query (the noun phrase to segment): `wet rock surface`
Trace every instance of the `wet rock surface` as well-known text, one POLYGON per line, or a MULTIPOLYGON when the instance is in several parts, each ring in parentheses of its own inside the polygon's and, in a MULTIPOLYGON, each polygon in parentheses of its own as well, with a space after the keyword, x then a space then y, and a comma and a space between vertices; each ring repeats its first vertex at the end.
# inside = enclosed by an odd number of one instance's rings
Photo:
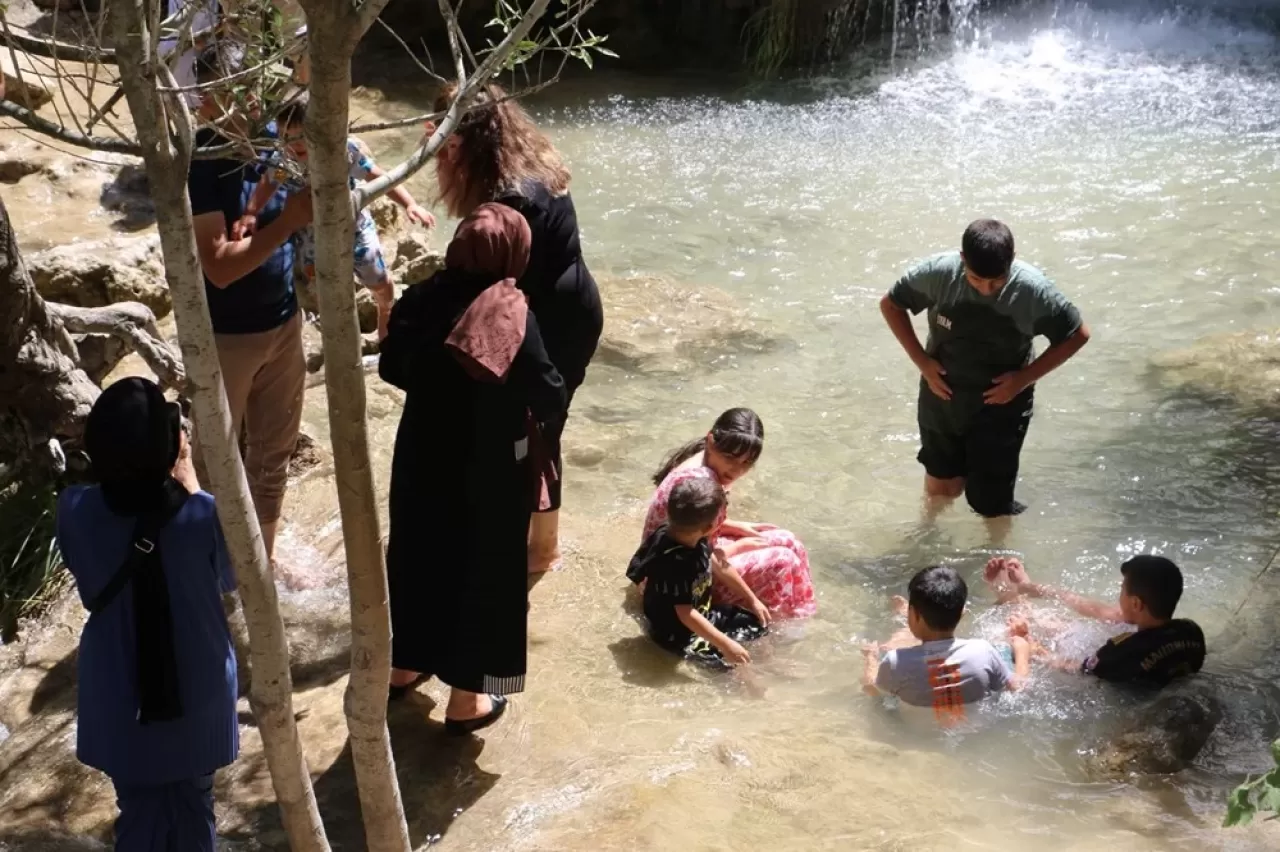
POLYGON ((1216 695, 1203 688, 1184 688, 1159 697, 1150 705, 1136 714, 1120 733, 1112 738, 1091 761, 1091 769, 1095 774, 1105 777, 1118 777, 1133 774, 1172 774, 1187 768, 1202 750, 1223 716, 1222 704, 1216 695))
POLYGON ((594 363, 634 373, 655 374, 678 374, 690 370, 705 370, 728 366, 739 355, 771 352, 786 344, 784 340, 771 334, 725 292, 712 289, 695 289, 664 278, 652 277, 600 278, 599 286, 607 306, 604 331, 594 363))
POLYGON ((126 301, 139 302, 151 309, 158 318, 168 315, 172 308, 157 235, 142 237, 118 237, 105 240, 73 243, 30 255, 26 260, 26 265, 39 292, 47 300, 82 307, 99 307, 126 301))
POLYGON ((1209 336, 1188 348, 1158 354, 1152 358, 1152 365, 1159 380, 1169 389, 1235 405, 1254 413, 1280 415, 1280 329, 1269 331, 1209 336))

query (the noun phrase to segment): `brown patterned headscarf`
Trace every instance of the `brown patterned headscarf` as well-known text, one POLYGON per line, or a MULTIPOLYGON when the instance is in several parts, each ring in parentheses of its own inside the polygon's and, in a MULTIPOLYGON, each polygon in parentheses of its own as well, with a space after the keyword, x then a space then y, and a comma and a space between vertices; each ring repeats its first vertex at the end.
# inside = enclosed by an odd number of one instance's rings
POLYGON ((445 343, 470 376, 480 381, 503 384, 524 339, 528 310, 524 294, 515 285, 528 266, 532 237, 528 223, 521 214, 506 205, 486 202, 459 224, 446 253, 446 268, 491 279, 494 283, 477 296, 460 318, 445 343))

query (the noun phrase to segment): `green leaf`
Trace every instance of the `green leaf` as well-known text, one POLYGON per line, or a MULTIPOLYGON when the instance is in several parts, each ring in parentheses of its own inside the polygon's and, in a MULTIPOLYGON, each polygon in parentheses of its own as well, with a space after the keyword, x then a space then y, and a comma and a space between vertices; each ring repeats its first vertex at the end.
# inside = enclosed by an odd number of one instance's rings
POLYGON ((1271 744, 1271 755, 1277 766, 1280 766, 1280 738, 1271 744))
POLYGON ((619 58, 619 55, 617 53, 610 49, 602 47, 597 47, 595 51, 601 55, 612 58, 619 58))
POLYGON ((1227 813, 1222 827, 1246 826, 1251 822, 1255 814, 1255 809, 1251 795, 1250 784, 1246 783, 1236 788, 1228 797, 1227 813))

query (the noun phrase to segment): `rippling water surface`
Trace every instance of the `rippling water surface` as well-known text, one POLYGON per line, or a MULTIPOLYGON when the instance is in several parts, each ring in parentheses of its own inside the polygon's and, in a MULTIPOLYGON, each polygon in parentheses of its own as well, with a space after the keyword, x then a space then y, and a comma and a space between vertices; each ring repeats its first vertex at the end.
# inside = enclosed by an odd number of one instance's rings
MULTIPOLYGON (((630 849, 1267 848, 1276 835, 1217 832, 1224 789, 1260 767, 1277 726, 1275 642, 1262 627, 1275 617, 1245 607, 1242 629, 1232 619, 1273 546, 1277 487, 1275 430, 1228 409, 1161 391, 1148 359, 1211 334, 1271 327, 1277 318, 1276 234, 1280 232, 1280 45, 1273 34, 1204 16, 1069 9, 979 23, 956 48, 922 57, 901 45, 893 62, 749 88, 710 79, 595 78, 564 84, 534 107, 569 160, 589 259, 607 294, 617 279, 657 276, 689 291, 726 294, 748 319, 668 370, 618 356, 601 358, 576 404, 575 442, 603 451, 603 461, 569 470, 570 519, 621 557, 635 543, 648 474, 666 450, 705 429, 720 410, 740 403, 758 409, 768 428, 767 452, 739 501, 760 517, 795 529, 810 546, 822 613, 768 641, 758 668, 767 698, 669 666, 646 650, 621 603, 621 562, 580 563, 550 580, 534 608, 534 682, 520 727, 493 736, 508 792, 478 835, 489 848, 630 849), (857 693, 860 640, 893 630, 885 604, 918 566, 945 560, 967 573, 979 614, 991 606, 978 578, 990 549, 980 521, 957 508, 932 529, 920 526, 913 372, 877 312, 878 298, 912 258, 956 246, 965 223, 981 214, 1011 223, 1023 258, 1044 268, 1081 308, 1095 339, 1076 360, 1041 384, 1018 489, 1029 506, 1006 545, 1024 554, 1034 576, 1112 598, 1121 561, 1132 552, 1165 552, 1185 566, 1185 613, 1203 623, 1214 647, 1205 677, 1227 700, 1230 715, 1194 769, 1174 779, 1112 785, 1088 779, 1082 760, 1132 702, 1074 677, 1041 674, 1030 690, 987 707, 976 730, 948 737, 882 712, 857 693)), ((389 452, 396 404, 374 395, 375 437, 389 452)), ((664 303, 653 305, 675 336, 687 332, 664 303)))

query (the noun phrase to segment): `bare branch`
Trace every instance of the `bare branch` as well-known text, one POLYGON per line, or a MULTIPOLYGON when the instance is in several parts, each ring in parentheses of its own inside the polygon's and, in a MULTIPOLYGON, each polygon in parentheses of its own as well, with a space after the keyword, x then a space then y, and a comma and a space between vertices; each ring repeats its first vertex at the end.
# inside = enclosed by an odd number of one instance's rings
POLYGON ((465 85, 461 87, 440 125, 407 159, 376 179, 357 186, 353 193, 357 208, 363 208, 401 184, 418 171, 434 156, 457 126, 460 119, 470 105, 481 85, 487 83, 546 11, 551 0, 535 0, 518 24, 511 29, 501 43, 488 55, 465 85))
POLYGON ((363 4, 359 7, 360 33, 361 38, 379 17, 389 0, 364 0, 363 4))
POLYGON ((14 25, 15 33, 6 22, 6 39, 28 54, 76 62, 115 64, 115 52, 98 46, 89 47, 35 35, 25 28, 14 25))
POLYGON ((298 45, 303 43, 303 39, 295 39, 265 60, 256 65, 204 84, 196 84, 188 86, 164 85, 158 87, 163 93, 188 93, 199 92, 219 88, 240 80, 254 76, 278 63, 296 49, 298 45))
POLYGON ((374 122, 359 124, 353 124, 349 129, 349 133, 356 134, 402 128, 422 124, 428 122, 435 122, 443 119, 448 112, 433 112, 402 119, 379 122, 374 122))
POLYGON ((116 138, 88 136, 69 130, 54 122, 37 115, 30 110, 8 100, 0 101, 0 114, 15 119, 34 131, 74 146, 100 151, 141 156, 141 147, 134 142, 116 138))
MULTIPOLYGON (((447 82, 444 77, 438 74, 431 68, 426 65, 418 58, 407 44, 394 29, 379 18, 376 20, 404 49, 407 54, 422 71, 438 83, 442 85, 447 82)), ((431 56, 428 51, 427 56, 431 56)))
POLYGON ((185 382, 185 371, 180 357, 161 337, 157 329, 154 314, 144 305, 132 302, 118 303, 99 308, 85 308, 47 302, 48 311, 60 320, 67 331, 73 334, 108 334, 121 340, 140 355, 159 379, 163 388, 181 388, 185 382))
POLYGON ((451 0, 438 0, 440 10, 445 22, 451 51, 454 61, 457 86, 461 89, 467 84, 467 78, 464 58, 460 43, 462 41, 461 28, 454 9, 451 0))

